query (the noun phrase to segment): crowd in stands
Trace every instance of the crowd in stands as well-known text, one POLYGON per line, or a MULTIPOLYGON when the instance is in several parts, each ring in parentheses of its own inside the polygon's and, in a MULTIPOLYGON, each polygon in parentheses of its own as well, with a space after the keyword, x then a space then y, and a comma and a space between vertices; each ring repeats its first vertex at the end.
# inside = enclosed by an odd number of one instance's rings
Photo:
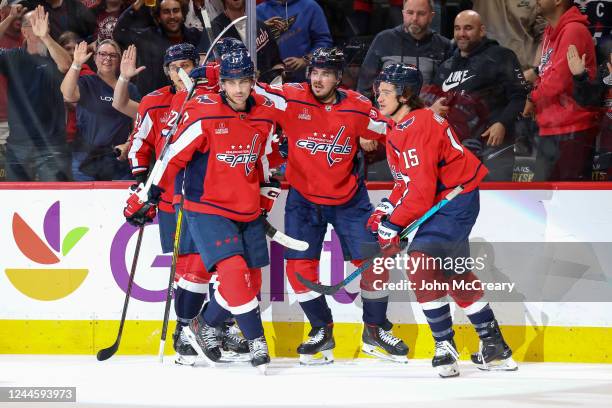
MULTIPOLYGON (((338 46, 343 49, 346 61, 342 84, 374 100, 372 83, 381 68, 396 62, 414 64, 424 76, 421 98, 454 127, 464 147, 475 153, 490 170, 488 181, 608 181, 612 174, 612 1, 597 0, 257 0, 256 35, 258 79, 268 83, 281 75, 284 81, 305 82, 308 57, 318 47, 338 46)), ((130 179, 131 175, 126 158, 134 116, 113 107, 113 94, 120 77, 121 56, 134 59, 140 75, 129 75, 126 97, 135 105, 141 97, 170 83, 163 66, 164 51, 173 44, 190 43, 202 57, 210 47, 211 38, 220 34, 228 24, 246 14, 245 0, 3 0, 0 6, 0 181, 85 181, 130 179), (202 9, 211 14, 212 30, 207 32, 202 9)), ((391 180, 382 145, 363 143, 366 174, 369 180, 391 180)), ((246 40, 247 22, 241 21, 222 35, 246 40)))

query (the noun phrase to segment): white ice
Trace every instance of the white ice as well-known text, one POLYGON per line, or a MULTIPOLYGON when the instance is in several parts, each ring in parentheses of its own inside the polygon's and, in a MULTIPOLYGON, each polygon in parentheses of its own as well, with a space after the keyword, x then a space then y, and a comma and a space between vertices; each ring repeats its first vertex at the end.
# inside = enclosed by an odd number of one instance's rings
POLYGON ((168 355, 163 365, 153 356, 116 356, 105 362, 99 362, 92 356, 1 355, 0 360, 0 386, 77 386, 77 404, 43 403, 0 404, 16 408, 69 407, 268 407, 429 407, 470 408, 490 407, 497 408, 612 407, 612 365, 592 364, 521 363, 518 372, 481 372, 468 362, 460 362, 460 378, 442 379, 437 377, 427 360, 412 360, 405 365, 368 359, 337 361, 332 365, 312 367, 299 366, 296 359, 273 359, 265 377, 245 363, 224 364, 215 368, 176 366, 168 355))

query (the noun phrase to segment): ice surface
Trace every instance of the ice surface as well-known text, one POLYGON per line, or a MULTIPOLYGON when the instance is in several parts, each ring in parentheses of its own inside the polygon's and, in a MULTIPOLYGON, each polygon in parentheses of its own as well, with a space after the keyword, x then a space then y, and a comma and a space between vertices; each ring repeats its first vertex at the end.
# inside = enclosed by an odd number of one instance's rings
POLYGON ((77 386, 77 404, 41 403, 0 404, 16 408, 35 407, 196 407, 403 407, 494 408, 569 407, 612 407, 612 365, 543 363, 523 363, 517 372, 481 372, 468 362, 461 362, 460 378, 440 379, 426 360, 412 360, 405 365, 368 359, 337 361, 333 365, 310 367, 299 366, 296 359, 273 359, 266 377, 246 363, 224 364, 215 368, 176 366, 168 355, 163 365, 153 356, 116 356, 105 362, 97 362, 94 356, 1 355, 0 360, 0 386, 77 386))

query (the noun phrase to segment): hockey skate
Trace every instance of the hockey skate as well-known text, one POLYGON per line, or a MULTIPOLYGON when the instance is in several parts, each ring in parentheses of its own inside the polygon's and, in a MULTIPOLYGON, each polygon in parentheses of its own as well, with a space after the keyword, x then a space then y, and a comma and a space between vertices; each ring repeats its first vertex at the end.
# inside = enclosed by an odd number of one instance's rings
POLYGON ((268 366, 270 362, 270 360, 267 343, 265 337, 261 336, 253 340, 248 340, 248 344, 252 366, 257 368, 260 372, 265 375, 268 366))
POLYGON ((366 354, 386 360, 401 363, 408 363, 407 355, 410 348, 400 339, 394 336, 391 331, 392 325, 388 320, 381 326, 371 325, 365 324, 362 336, 363 345, 361 350, 366 354))
POLYGON ((459 353, 457 352, 455 343, 453 339, 449 340, 439 341, 435 341, 435 354, 432 360, 432 365, 436 370, 441 378, 446 378, 459 376, 460 373, 457 361, 459 360, 459 353))
POLYGON ((221 359, 222 362, 251 362, 250 353, 248 341, 242 337, 240 330, 235 324, 225 322, 221 327, 217 329, 218 340, 221 345, 222 358, 221 359))
POLYGON ((313 327, 309 333, 309 338, 298 347, 297 351, 300 356, 299 361, 301 365, 312 365, 329 364, 334 362, 333 352, 333 348, 335 348, 335 342, 333 336, 333 326, 326 326, 324 327, 313 327), (315 358, 316 353, 321 353, 323 358, 315 358))
POLYGON ((486 326, 487 336, 481 339, 479 348, 479 352, 471 355, 471 360, 479 369, 489 371, 493 370, 500 371, 513 371, 518 370, 518 365, 513 359, 511 350, 504 340, 496 320, 494 320, 486 326))
POLYGON ((197 353, 194 349, 190 344, 186 334, 181 325, 177 324, 175 331, 173 334, 173 347, 176 353, 175 363, 181 365, 194 365, 197 357, 197 353))
POLYGON ((191 321, 190 324, 183 329, 191 345, 200 357, 202 357, 210 366, 214 366, 214 363, 220 360, 221 356, 221 352, 218 341, 215 328, 207 325, 203 320, 201 315, 191 321))

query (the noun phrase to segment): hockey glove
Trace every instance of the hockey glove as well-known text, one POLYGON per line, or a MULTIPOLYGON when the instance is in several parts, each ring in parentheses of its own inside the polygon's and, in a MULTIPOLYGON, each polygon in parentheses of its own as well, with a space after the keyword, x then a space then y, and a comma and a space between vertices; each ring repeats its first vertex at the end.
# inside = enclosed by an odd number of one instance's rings
POLYGON ((262 215, 266 216, 271 211, 275 201, 280 194, 281 190, 281 186, 280 182, 276 179, 270 178, 269 182, 264 182, 260 184, 260 206, 262 215))
POLYGON ((394 209, 394 207, 388 199, 383 198, 376 208, 370 217, 367 222, 367 229, 371 232, 376 235, 381 221, 383 217, 390 214, 394 209))
POLYGON ((382 219, 379 225, 377 230, 378 236, 378 241, 382 252, 384 256, 393 256, 401 250, 399 233, 401 232, 403 228, 399 226, 388 221, 385 215, 382 219))
POLYGON ((152 184, 149 194, 149 199, 145 202, 141 200, 138 194, 144 186, 140 185, 136 190, 134 190, 126 202, 126 206, 123 212, 127 222, 134 226, 139 227, 144 226, 145 224, 153 221, 156 215, 156 206, 159 201, 161 194, 163 190, 152 184))

